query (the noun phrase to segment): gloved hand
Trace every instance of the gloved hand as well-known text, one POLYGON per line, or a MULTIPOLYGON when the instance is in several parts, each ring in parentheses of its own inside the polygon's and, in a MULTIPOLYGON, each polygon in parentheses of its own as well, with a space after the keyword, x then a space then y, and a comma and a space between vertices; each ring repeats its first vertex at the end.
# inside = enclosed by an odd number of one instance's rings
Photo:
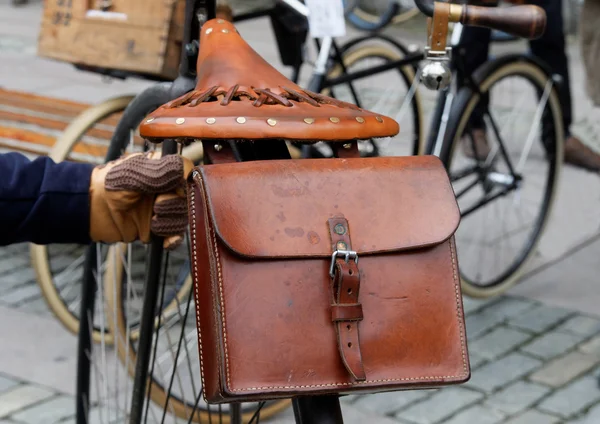
POLYGON ((185 180, 193 168, 193 162, 178 155, 169 155, 162 158, 159 152, 133 154, 94 168, 91 178, 90 191, 90 236, 93 241, 106 243, 142 241, 146 243, 150 241, 151 233, 165 238, 164 245, 165 249, 174 249, 182 242, 188 224, 185 180))

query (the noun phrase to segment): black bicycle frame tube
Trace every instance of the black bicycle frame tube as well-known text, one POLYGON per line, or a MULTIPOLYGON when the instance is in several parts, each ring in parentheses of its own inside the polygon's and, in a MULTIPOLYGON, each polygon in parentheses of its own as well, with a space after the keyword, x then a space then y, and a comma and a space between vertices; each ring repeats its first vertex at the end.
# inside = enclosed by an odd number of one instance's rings
POLYGON ((409 55, 404 58, 371 68, 360 71, 345 74, 339 77, 328 79, 323 82, 322 88, 328 88, 333 86, 342 84, 370 76, 385 72, 386 71, 400 67, 412 65, 424 59, 424 54, 420 52, 409 55))
POLYGON ((331 395, 325 396, 315 396, 294 398, 292 401, 295 419, 297 424, 343 424, 343 419, 338 396, 331 395))
POLYGON ((96 268, 95 264, 97 259, 97 245, 93 242, 86 250, 83 279, 78 340, 78 356, 76 390, 76 410, 77 424, 88 424, 88 420, 90 407, 89 396, 92 353, 92 332, 94 316, 94 306, 97 287, 94 272, 96 268))

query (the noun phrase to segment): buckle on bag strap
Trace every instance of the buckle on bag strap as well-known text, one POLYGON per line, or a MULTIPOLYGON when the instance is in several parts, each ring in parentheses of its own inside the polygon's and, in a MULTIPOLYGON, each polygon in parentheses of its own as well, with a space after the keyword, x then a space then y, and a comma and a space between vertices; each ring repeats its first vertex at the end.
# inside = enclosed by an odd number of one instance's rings
POLYGON ((351 258, 357 266, 358 264, 358 255, 356 251, 342 250, 335 250, 331 257, 331 262, 329 272, 331 278, 335 278, 335 262, 338 257, 344 257, 346 263, 348 263, 351 258))
POLYGON ((328 219, 333 252, 331 258, 329 273, 332 279, 331 287, 332 293, 331 313, 332 321, 336 331, 338 348, 342 362, 349 374, 357 381, 362 381, 366 379, 360 346, 359 331, 359 323, 363 318, 362 306, 359 301, 360 277, 358 266, 358 253, 351 249, 348 221, 342 216, 328 219))

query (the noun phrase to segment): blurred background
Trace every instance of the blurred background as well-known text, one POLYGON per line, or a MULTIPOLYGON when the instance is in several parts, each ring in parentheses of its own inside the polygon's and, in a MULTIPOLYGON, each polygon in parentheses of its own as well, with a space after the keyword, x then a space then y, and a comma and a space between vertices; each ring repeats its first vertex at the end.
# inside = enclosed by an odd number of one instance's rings
MULTIPOLYGON (((600 423, 600 228, 600 174, 565 163, 552 189, 553 199, 544 229, 511 287, 485 292, 486 298, 475 298, 481 263, 491 270, 517 249, 504 230, 503 209, 496 210, 497 219, 464 218, 457 238, 463 278, 468 277, 475 288, 464 296, 470 357, 474 377, 465 385, 437 390, 344 397, 343 416, 348 423, 459 424, 510 424, 600 423), (478 246, 480 253, 468 251, 469 246, 478 246), (472 234, 482 235, 481 240, 473 241, 472 234)), ((0 152, 17 151, 29 156, 50 155, 55 159, 103 163, 115 128, 132 97, 159 81, 169 81, 176 74, 177 54, 170 66, 162 42, 169 35, 140 35, 129 47, 128 70, 105 66, 122 60, 109 54, 115 39, 103 40, 101 30, 83 41, 69 34, 52 37, 52 24, 76 21, 77 0, 27 1, 0 0, 0 152), (78 54, 95 62, 75 66, 78 54)), ((43 248, 23 244, 0 248, 0 424, 74 423, 78 354, 78 326, 81 307, 81 278, 85 253, 82 246, 51 246, 43 248)), ((425 141, 439 96, 417 83, 425 62, 417 58, 414 62, 359 82, 365 91, 364 106, 400 119, 402 133, 396 140, 384 140, 378 148, 386 154, 410 154, 418 125, 425 141), (407 106, 414 113, 413 89, 418 90, 420 124, 400 113, 407 106), (399 68, 404 68, 403 79, 396 79, 399 68), (402 84, 402 93, 393 91, 402 84)), ((591 152, 600 152, 600 111, 588 97, 579 41, 580 1, 563 0, 562 5, 573 110, 571 130, 591 152)), ((402 0, 397 14, 403 16, 378 31, 401 45, 403 49, 383 40, 375 40, 347 51, 357 69, 365 69, 395 59, 421 53, 427 42, 427 22, 408 0, 402 0)), ((293 67, 285 66, 271 18, 263 17, 238 23, 239 32, 256 51, 288 77, 294 74, 293 67)), ((389 0, 360 1, 346 18, 346 36, 335 40, 341 45, 369 34, 369 27, 389 8, 389 0)), ((500 114, 506 112, 511 130, 522 130, 515 142, 522 144, 527 137, 537 103, 518 111, 516 99, 494 94, 492 101, 500 114)), ((96 298, 94 329, 99 350, 114 359, 114 370, 121 359, 105 337, 120 330, 108 319, 107 298, 96 298)), ((317 52, 310 38, 301 42, 304 62, 298 66, 300 86, 309 84, 317 52)), ((528 42, 517 39, 492 43, 490 59, 511 53, 528 54, 528 42)), ((183 253, 172 262, 174 291, 182 299, 190 297, 179 274, 189 266, 183 253)), ((274 6, 274 0, 228 0, 236 15, 274 6)), ((101 396, 90 405, 90 422, 125 422, 110 412, 103 413, 101 396)), ((137 293, 141 293, 145 261, 129 252, 133 275, 138 277, 137 293)), ((262 422, 293 423, 289 407, 262 422)), ((523 88, 517 83, 498 90, 506 94, 519 94, 523 88)), ((141 141, 133 125, 130 135, 133 144, 141 141)), ((178 422, 175 409, 167 422, 178 422)), ((134 306, 124 312, 125 317, 135 312, 134 306)), ((92 379, 99 379, 100 371, 94 370, 92 379)), ((128 379, 125 371, 116 379, 128 379)), ((130 338, 130 325, 124 330, 130 338)))

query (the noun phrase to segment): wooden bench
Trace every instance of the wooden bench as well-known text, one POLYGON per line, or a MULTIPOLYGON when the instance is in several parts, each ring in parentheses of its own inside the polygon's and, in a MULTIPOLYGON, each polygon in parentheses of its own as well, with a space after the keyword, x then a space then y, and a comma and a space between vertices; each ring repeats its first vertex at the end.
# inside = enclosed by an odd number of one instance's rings
MULTIPOLYGON (((0 152, 14 151, 21 152, 29 156, 48 155, 60 135, 74 118, 91 105, 82 103, 8 90, 0 88, 0 152)), ((68 159, 80 161, 91 161, 91 157, 104 157, 115 126, 120 118, 121 114, 110 115, 107 119, 99 122, 87 132, 80 142, 74 145, 68 159)))

